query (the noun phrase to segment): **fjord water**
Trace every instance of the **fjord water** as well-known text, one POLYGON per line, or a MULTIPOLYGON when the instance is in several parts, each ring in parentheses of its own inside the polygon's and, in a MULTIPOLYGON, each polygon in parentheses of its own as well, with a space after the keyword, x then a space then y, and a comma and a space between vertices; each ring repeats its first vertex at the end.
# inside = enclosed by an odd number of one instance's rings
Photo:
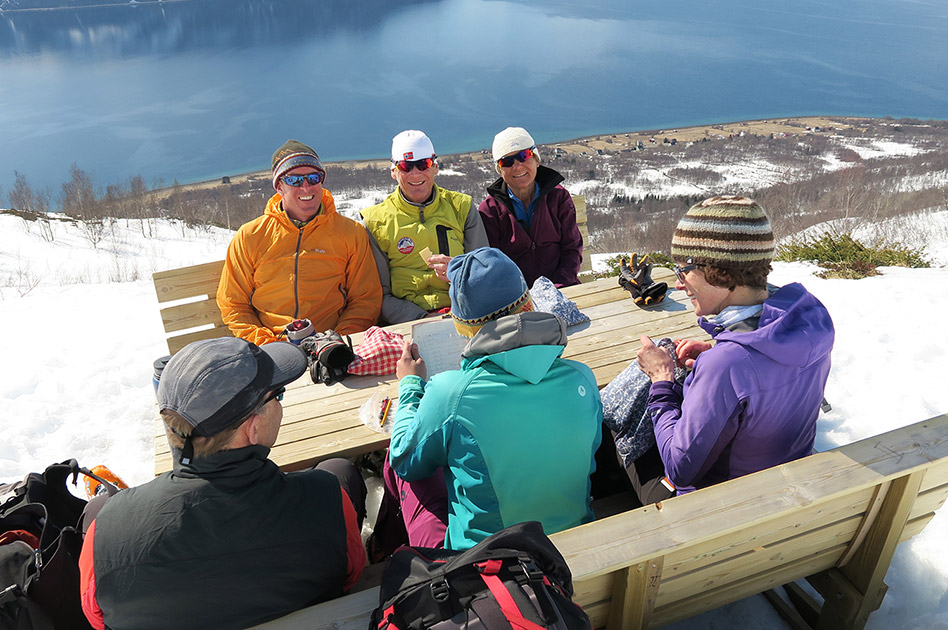
POLYGON ((941 1, 873 0, 798 1, 698 0, 402 0, 170 0, 84 9, 24 10, 42 0, 0 1, 0 208, 18 170, 36 187, 50 187, 56 197, 72 163, 89 172, 101 186, 140 173, 149 184, 194 181, 267 168, 271 151, 290 136, 312 144, 326 161, 386 156, 392 135, 407 127, 427 130, 440 154, 488 148, 494 133, 509 125, 525 125, 540 143, 608 131, 676 127, 709 122, 813 114, 948 118, 948 9, 941 1))

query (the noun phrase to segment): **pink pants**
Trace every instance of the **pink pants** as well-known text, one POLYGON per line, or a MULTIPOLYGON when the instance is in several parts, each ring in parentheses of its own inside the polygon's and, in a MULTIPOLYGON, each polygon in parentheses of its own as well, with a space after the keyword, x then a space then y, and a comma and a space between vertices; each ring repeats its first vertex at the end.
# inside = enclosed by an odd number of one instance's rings
POLYGON ((448 511, 447 488, 443 468, 439 468, 431 477, 411 482, 401 480, 391 467, 386 453, 383 472, 383 477, 387 495, 400 505, 402 517, 408 536, 409 545, 414 546, 434 548, 443 548, 447 525, 448 511))

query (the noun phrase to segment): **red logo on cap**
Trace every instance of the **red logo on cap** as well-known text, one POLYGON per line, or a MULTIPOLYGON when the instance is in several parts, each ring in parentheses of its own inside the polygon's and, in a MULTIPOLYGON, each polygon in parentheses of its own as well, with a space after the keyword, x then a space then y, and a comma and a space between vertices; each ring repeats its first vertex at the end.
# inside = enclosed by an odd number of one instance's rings
POLYGON ((403 154, 403 159, 406 160, 413 160, 413 152, 407 152, 403 154))
POLYGON ((403 254, 408 254, 412 252, 414 248, 414 243, 410 237, 404 237, 398 241, 397 246, 398 251, 403 254))

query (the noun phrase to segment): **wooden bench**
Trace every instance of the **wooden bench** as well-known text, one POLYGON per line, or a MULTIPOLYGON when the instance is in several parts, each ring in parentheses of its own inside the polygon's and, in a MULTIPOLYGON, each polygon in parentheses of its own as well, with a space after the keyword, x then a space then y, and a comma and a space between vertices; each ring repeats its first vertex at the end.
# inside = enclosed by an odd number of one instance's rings
MULTIPOLYGON (((789 586, 802 604, 802 612, 783 604, 783 612, 795 628, 862 629, 872 611, 878 608, 887 588, 883 580, 898 543, 919 534, 948 496, 948 415, 941 416, 651 506, 636 509, 553 535, 552 540, 564 555, 574 576, 575 600, 583 606, 596 627, 635 629, 666 625, 753 595, 806 578, 825 599, 822 605, 808 597, 799 586, 789 586)), ((305 609, 257 627, 263 630, 366 630, 371 610, 379 603, 377 587, 305 609)))
MULTIPOLYGON (((153 278, 160 309, 162 322, 167 338, 169 353, 173 354, 192 341, 232 335, 222 320, 216 297, 223 266, 223 260, 186 267, 155 272, 153 278)), ((572 195, 576 207, 577 221, 584 244, 588 243, 588 231, 586 217, 586 203, 584 195, 572 195)), ((584 249, 581 272, 592 271, 590 253, 584 249)))

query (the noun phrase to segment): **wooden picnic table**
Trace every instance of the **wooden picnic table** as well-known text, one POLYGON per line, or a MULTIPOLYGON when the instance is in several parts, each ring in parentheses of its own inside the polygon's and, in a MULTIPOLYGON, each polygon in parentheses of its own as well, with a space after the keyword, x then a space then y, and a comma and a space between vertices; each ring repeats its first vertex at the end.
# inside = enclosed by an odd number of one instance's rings
MULTIPOLYGON (((343 382, 330 386, 314 384, 307 373, 288 387, 283 402, 284 416, 279 436, 269 457, 286 471, 308 468, 329 457, 349 457, 387 447, 389 434, 376 432, 361 423, 359 412, 360 406, 381 388, 385 395, 397 397, 397 380, 394 375, 380 376, 349 376, 343 382)), ((706 339, 707 335, 697 325, 692 306, 682 291, 672 291, 657 305, 640 309, 612 277, 562 289, 592 321, 568 328, 568 342, 563 357, 583 362, 593 370, 600 388, 605 386, 633 361, 640 346, 639 336, 706 339)), ((159 418, 156 423, 156 475, 170 470, 172 462, 162 423, 159 418)), ((674 277, 670 269, 656 268, 653 272, 653 279, 673 285, 674 277)), ((409 334, 413 321, 387 327, 403 334, 409 334)), ((351 336, 355 346, 362 340, 360 334, 351 336)))

